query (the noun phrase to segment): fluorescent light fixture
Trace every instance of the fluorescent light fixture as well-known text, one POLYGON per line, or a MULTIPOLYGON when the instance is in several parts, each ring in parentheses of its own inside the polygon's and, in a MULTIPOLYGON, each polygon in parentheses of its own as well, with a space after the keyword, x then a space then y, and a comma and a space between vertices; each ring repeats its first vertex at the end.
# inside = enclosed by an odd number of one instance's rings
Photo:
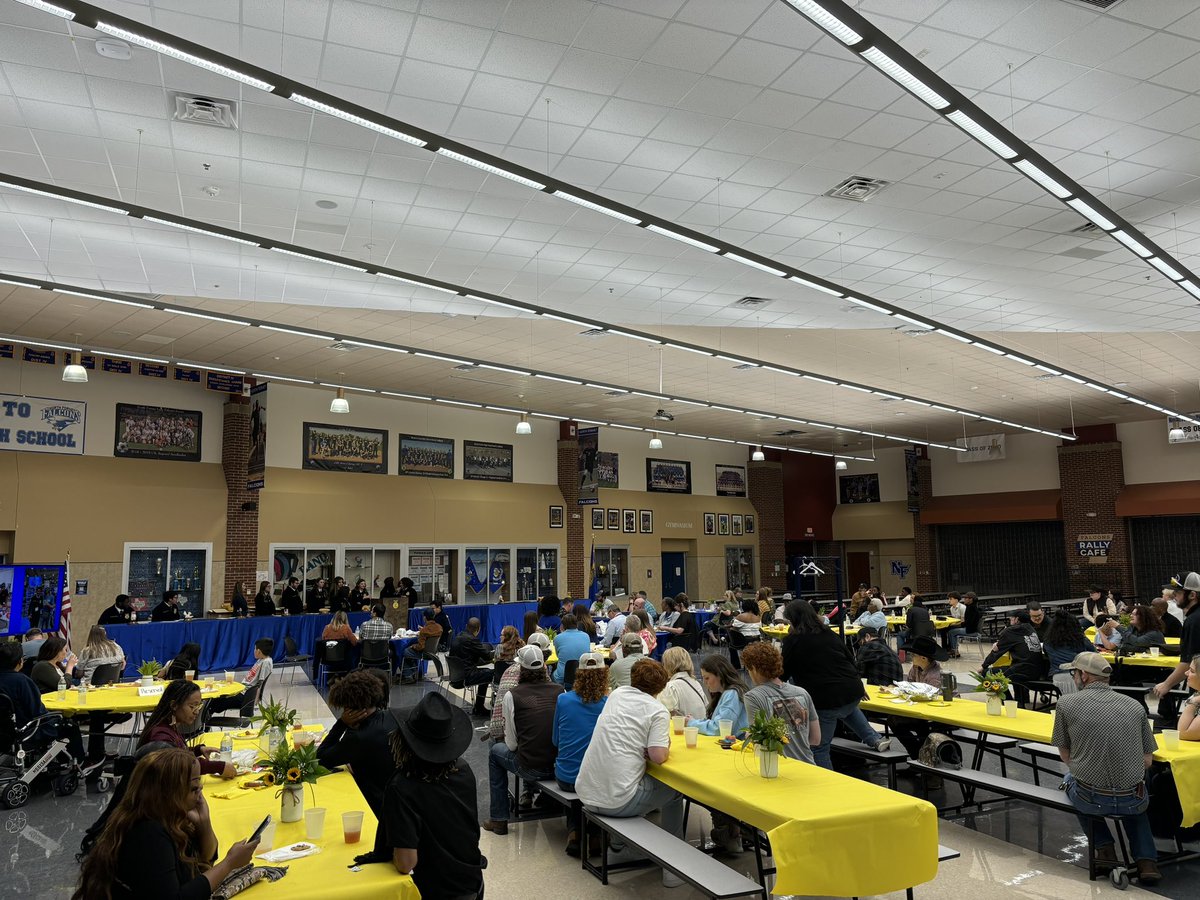
POLYGON ((1089 204, 1081 198, 1074 198, 1067 201, 1067 205, 1074 209, 1084 217, 1103 230, 1108 231, 1112 231, 1117 227, 1114 223, 1096 210, 1089 204))
POLYGON ((805 278, 794 275, 789 275, 788 280, 806 287, 828 294, 839 297, 845 297, 844 292, 827 287, 805 278))
POLYGON ((434 398, 424 395, 419 395, 407 393, 381 390, 380 393, 387 396, 424 401, 430 401, 434 398))
POLYGON ((758 367, 760 364, 744 358, 731 356, 719 353, 714 353, 716 358, 732 362, 740 366, 745 366, 758 367))
POLYGON ((1147 259, 1153 256, 1153 252, 1146 247, 1123 230, 1112 231, 1111 236, 1143 259, 1147 259))
POLYGON ((403 348, 353 339, 345 338, 340 342, 365 348, 404 354, 412 352, 403 348))
POLYGON ((311 380, 259 373, 252 373, 252 377, 256 379, 275 381, 282 381, 310 385, 315 383, 311 380))
POLYGON ((464 364, 472 364, 470 360, 431 353, 426 351, 413 351, 415 355, 422 357, 459 365, 464 364))
POLYGON ((908 322, 919 327, 931 330, 935 330, 935 325, 927 321, 913 317, 901 312, 891 313, 894 317, 908 322))
POLYGON ((611 422, 606 424, 609 427, 627 430, 632 430, 643 431, 646 430, 638 426, 634 426, 612 422, 611 422))
POLYGON ((715 253, 719 251, 719 247, 691 237, 659 226, 655 224, 648 224, 645 230, 676 240, 705 251, 715 253))
POLYGON ((730 252, 722 254, 727 258, 767 273, 782 277, 788 275, 785 271, 738 254, 730 252))
POLYGON ((935 332, 960 342, 969 344, 973 342, 970 337, 963 335, 941 328, 935 328, 935 332))
POLYGON ((1107 392, 1107 388, 1105 386, 1101 385, 1091 382, 1084 382, 1084 386, 1090 389, 1096 390, 1100 392, 1107 392))
POLYGON ((786 0, 786 2, 834 37, 848 45, 853 45, 862 41, 862 37, 855 31, 813 0, 786 0))
POLYGON ((616 210, 599 204, 562 190, 554 190, 553 195, 585 208, 607 215, 630 224, 640 224, 641 220, 616 210))
POLYGON ((522 376, 529 376, 533 373, 527 370, 486 363, 477 363, 478 367, 522 376))
POLYGON ((867 300, 851 295, 847 295, 847 299, 851 302, 883 314, 891 316, 893 311, 887 308, 867 300))
POLYGON ((256 326, 266 330, 287 334, 294 336, 314 339, 318 340, 331 341, 335 339, 332 335, 317 333, 286 327, 263 324, 256 326))
POLYGON ((32 8, 55 15, 68 20, 73 20, 76 14, 72 11, 63 8, 43 0, 16 0, 32 8))
POLYGON ((673 402, 679 403, 692 406, 704 407, 708 407, 708 403, 678 397, 662 398, 663 399, 669 399, 673 402))
POLYGON ((747 411, 742 409, 716 404, 710 404, 710 408, 717 410, 735 413, 743 413, 747 411))
POLYGON ((1073 375, 1064 372, 1061 376, 1065 379, 1074 383, 1082 385, 1086 383, 1085 380, 1073 375))
POLYGON ((486 304, 500 306, 521 313, 531 313, 535 311, 524 307, 523 307, 498 299, 468 293, 464 296, 469 299, 475 300, 486 304))
POLYGON ((566 421, 568 418, 560 415, 536 412, 530 413, 534 417, 542 418, 559 421, 566 421))
POLYGON ((478 408, 483 408, 483 404, 471 402, 442 398, 435 398, 433 402, 438 403, 467 407, 478 408))
POLYGON ((1062 376, 1062 371, 1040 363, 1034 363, 1034 367, 1049 374, 1056 376, 1062 376))
POLYGON ((681 350, 705 356, 711 357, 715 355, 712 351, 706 349, 693 347, 668 341, 664 345, 673 349, 681 350))
POLYGON ((54 292, 105 302, 145 309, 154 309, 155 307, 151 304, 135 301, 116 298, 82 291, 57 288, 51 288, 54 292))
POLYGON ((841 382, 837 385, 843 388, 849 389, 868 394, 872 393, 872 389, 845 382, 841 382))
POLYGON ((1170 279, 1177 282, 1183 280, 1185 276, 1176 269, 1157 257, 1151 257, 1147 262, 1170 279))
POLYGON ((945 412, 953 414, 958 414, 960 411, 954 408, 938 404, 934 403, 936 404, 932 404, 932 408, 945 412))
MULTIPOLYGON (((672 399, 668 396, 636 390, 631 390, 632 394, 648 398, 664 401, 672 399)), ((705 403, 700 405, 706 405, 705 403)))
POLYGON ((546 380, 549 380, 562 383, 578 385, 582 386, 584 382, 580 380, 540 373, 534 373, 534 377, 546 380))
POLYGON ((298 93, 292 93, 288 99, 311 109, 329 114, 350 123, 365 127, 378 133, 421 147, 427 146, 427 142, 423 140, 365 118, 298 93))
MULTIPOLYGON (((70 351, 78 353, 83 353, 83 348, 76 346, 42 341, 26 340, 19 340, 19 343, 25 344, 31 346, 70 351)), ((119 354, 111 354, 115 356, 119 354)))
POLYGON ((972 341, 970 345, 978 347, 994 354, 1002 356, 1006 354, 1005 350, 997 348, 985 343, 977 341, 972 341))
POLYGON ((785 369, 780 367, 764 364, 759 364, 762 369, 784 375, 796 377, 802 377, 801 373, 793 370, 785 369))
POLYGON ((931 408, 933 404, 925 401, 909 397, 906 397, 902 399, 908 403, 924 407, 931 408))
POLYGON ((878 390, 873 390, 872 393, 881 397, 892 400, 902 400, 905 399, 901 396, 878 390))
POLYGON ((66 195, 49 191, 25 186, 6 181, 0 181, 0 186, 27 193, 58 200, 121 215, 128 215, 128 211, 121 208, 91 201, 76 198, 66 195))
POLYGON ((304 252, 296 251, 272 245, 269 249, 276 252, 323 264, 336 266, 365 273, 369 270, 362 266, 328 259, 304 252))
POLYGON ((41 289, 41 286, 31 281, 20 280, 10 277, 4 276, 6 277, 0 277, 0 283, 7 284, 14 286, 35 288, 36 289, 41 289))
POLYGON ((1180 282, 1180 286, 1186 291, 1198 299, 1200 299, 1200 287, 1193 282, 1185 280, 1180 282))
POLYGON ((733 439, 729 439, 710 436, 708 440, 716 442, 731 444, 737 443, 733 439))
POLYGON ((453 288, 449 288, 416 280, 384 271, 375 272, 378 276, 405 283, 414 286, 457 295, 460 291, 453 288))
POLYGON ((837 430, 837 427, 831 424, 815 421, 811 421, 807 424, 814 427, 830 430, 837 430))
POLYGON ((708 440, 707 436, 685 433, 677 433, 677 436, 687 438, 698 440, 708 440))
POLYGON ((1016 354, 1005 352, 1005 357, 1027 366, 1033 366, 1036 364, 1032 361, 1016 354))
POLYGON ((664 342, 661 338, 646 335, 642 335, 611 328, 605 328, 604 330, 609 333, 618 336, 654 344, 663 344, 664 342))
POLYGON ((92 350, 93 353, 137 361, 159 364, 169 364, 169 359, 138 356, 133 355, 120 351, 114 353, 92 350))
POLYGON ((96 24, 95 29, 138 45, 243 83, 267 92, 273 91, 276 86, 259 78, 193 54, 139 34, 101 21, 96 24))
POLYGON ((1111 389, 1109 389, 1105 392, 1119 399, 1125 400, 1129 399, 1129 395, 1119 391, 1111 389))
POLYGON ((224 317, 222 316, 177 309, 162 309, 163 312, 195 318, 203 319, 221 323, 248 327, 252 324, 247 321, 224 317))
POLYGON ((562 322, 589 329, 603 326, 597 326, 596 323, 588 322, 582 320, 556 314, 547 312, 538 312, 537 315, 546 318, 562 322))
POLYGON ((1072 196, 1073 192, 1065 187, 1058 181, 1029 160, 1022 159, 1012 163, 1013 167, 1024 174, 1059 199, 1064 200, 1072 196))
POLYGON ((840 382, 815 375, 806 373, 801 376, 805 379, 815 381, 826 385, 837 386, 840 382))
POLYGON ((142 216, 143 221, 152 222, 169 226, 174 228, 234 242, 244 245, 257 247, 261 246, 258 241, 249 240, 224 234, 200 227, 181 223, 153 216, 142 216))
POLYGON ((951 104, 932 88, 876 47, 871 47, 861 53, 861 56, 905 89, 934 109, 940 111, 951 104))
POLYGON ((244 369, 234 369, 219 367, 207 364, 197 363, 187 363, 187 365, 193 365, 204 370, 236 375, 242 376, 246 374, 244 369))
POLYGON ((955 124, 972 137, 1006 160, 1011 160, 1018 155, 1013 149, 965 113, 957 110, 947 114, 946 118, 955 124))
POLYGON ((532 188, 536 190, 544 190, 546 185, 541 183, 474 158, 445 148, 438 148, 437 153, 448 158, 452 159, 532 188))

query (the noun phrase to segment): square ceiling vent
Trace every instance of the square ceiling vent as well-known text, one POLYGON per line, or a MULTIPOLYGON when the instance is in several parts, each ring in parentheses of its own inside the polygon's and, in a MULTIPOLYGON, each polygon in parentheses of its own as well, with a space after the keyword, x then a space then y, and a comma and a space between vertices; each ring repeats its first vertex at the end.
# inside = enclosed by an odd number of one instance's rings
POLYGON ((238 128, 238 105, 236 101, 209 97, 204 97, 176 91, 172 91, 167 94, 172 120, 213 127, 234 130, 238 128))
POLYGON ((830 190, 826 192, 826 196, 858 202, 867 202, 890 184, 890 182, 865 176, 855 175, 844 180, 830 190))

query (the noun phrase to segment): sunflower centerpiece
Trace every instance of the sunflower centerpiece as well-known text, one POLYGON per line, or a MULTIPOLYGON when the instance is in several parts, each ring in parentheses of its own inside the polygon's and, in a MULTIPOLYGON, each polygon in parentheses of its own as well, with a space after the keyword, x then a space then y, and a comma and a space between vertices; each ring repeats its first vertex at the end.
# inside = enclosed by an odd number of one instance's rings
POLYGON ((987 710, 990 715, 1001 715, 1003 701, 1008 698, 1011 681, 1002 671, 993 669, 981 674, 971 673, 977 683, 972 692, 979 692, 987 694, 987 710))
POLYGON ((284 822, 298 822, 303 816, 304 802, 303 789, 305 784, 312 785, 321 777, 331 773, 317 761, 317 748, 312 744, 297 747, 285 741, 280 743, 270 755, 257 761, 257 765, 263 768, 262 781, 269 786, 276 786, 280 789, 277 794, 281 799, 280 819, 284 822))

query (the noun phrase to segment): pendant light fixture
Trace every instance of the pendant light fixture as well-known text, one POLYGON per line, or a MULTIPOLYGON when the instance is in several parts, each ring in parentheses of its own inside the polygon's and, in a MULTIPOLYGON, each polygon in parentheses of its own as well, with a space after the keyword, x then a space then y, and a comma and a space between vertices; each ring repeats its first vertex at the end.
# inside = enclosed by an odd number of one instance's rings
MULTIPOLYGON (((1168 431, 1168 436, 1170 442, 1180 442, 1184 441, 1186 437, 1186 432, 1178 423, 1168 431)), ((1177 391, 1172 390, 1174 408, 1178 409, 1177 391)))
POLYGON ((518 435, 528 435, 532 433, 532 427, 527 414, 522 413, 520 419, 515 428, 515 433, 518 435))
POLYGON ((760 445, 754 449, 750 459, 755 462, 760 462, 765 461, 765 455, 760 445))
POLYGON ((330 407, 330 412, 336 414, 347 414, 351 411, 349 404, 345 397, 345 392, 343 388, 338 388, 335 397, 331 402, 330 407))
MULTIPOLYGON (((87 371, 81 364, 79 360, 72 362, 68 362, 64 367, 62 373, 62 381, 65 383, 87 383, 89 379, 87 371)), ((65 353, 65 357, 68 361, 72 358, 69 353, 65 353)))
POLYGON ((663 447, 663 443, 657 432, 652 432, 651 438, 648 444, 648 448, 652 450, 661 450, 663 447))
POLYGON ((835 470, 840 471, 845 471, 848 467, 847 462, 840 459, 835 462, 835 470))

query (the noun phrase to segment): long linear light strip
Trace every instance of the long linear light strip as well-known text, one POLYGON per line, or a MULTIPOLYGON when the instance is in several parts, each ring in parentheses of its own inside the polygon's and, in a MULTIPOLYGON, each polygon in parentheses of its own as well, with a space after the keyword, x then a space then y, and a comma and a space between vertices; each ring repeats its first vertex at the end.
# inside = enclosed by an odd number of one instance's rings
MULTIPOLYGON (((743 409, 685 397, 651 395, 626 385, 590 382, 558 373, 518 369, 493 363, 379 341, 365 341, 340 335, 326 334, 262 320, 244 320, 184 308, 169 304, 159 304, 149 308, 162 312, 208 319, 226 324, 254 327, 298 337, 330 342, 340 341, 374 349, 409 354, 457 366, 478 367, 609 392, 617 391, 625 395, 636 394, 713 410, 750 415, 767 420, 779 419, 857 434, 867 435, 872 432, 843 425, 790 418, 764 410, 743 409)), ((71 292, 100 301, 114 300, 113 292, 80 290, 54 282, 21 279, 22 285, 63 293, 71 292)), ((966 452, 963 448, 918 438, 895 436, 894 440, 966 452)), ((0 281, 8 276, 0 272, 0 281)), ((1055 432, 1042 432, 1056 437, 1055 432)), ((122 300, 119 294, 115 299, 122 300)))
MULTIPOLYGON (((79 23, 99 28, 105 20, 122 21, 126 33, 136 34, 141 45, 295 100, 306 107, 326 112, 348 122, 437 152, 445 148, 472 160, 471 164, 482 163, 536 185, 546 181, 545 191, 573 203, 641 227, 656 226, 654 232, 683 241, 769 273, 777 273, 786 278, 856 302, 869 300, 832 282, 762 257, 755 258, 733 245, 565 183, 435 134, 430 140, 407 133, 423 130, 260 68, 184 40, 166 32, 120 17, 80 0, 63 0, 61 8, 73 11, 79 23), (162 39, 173 40, 270 77, 269 81, 173 46, 162 39)), ((845 14, 862 24, 862 32, 874 35, 874 42, 885 44, 893 53, 876 57, 876 65, 911 91, 913 80, 921 82, 908 68, 928 74, 939 89, 917 95, 936 107, 943 88, 958 104, 973 110, 1002 136, 1009 133, 901 48, 838 0, 782 0, 850 47, 863 45, 863 35, 844 22, 845 14), (836 15, 828 9, 835 4, 840 12, 836 15)), ((972 346, 987 347, 987 343, 948 325, 930 320, 928 328, 972 346)), ((1200 280, 1190 273, 1177 282, 1186 292, 1200 300, 1200 280)), ((890 304, 864 304, 891 317, 905 311, 890 304)), ((1056 172, 1048 162, 1030 150, 1025 155, 1056 172)), ((1075 194, 1088 196, 1064 175, 1063 179, 1075 194)), ((1006 145, 981 125, 979 129, 996 144, 1006 145)), ((1126 222, 1123 230, 1145 237, 1126 222)), ((1131 397, 1133 401, 1154 409, 1154 404, 1131 397)), ((1160 256, 1168 255, 1146 239, 1160 256)), ((1014 137, 1014 142, 1024 150, 1028 147, 1014 137)), ((1039 184, 1052 177, 1045 174, 1039 184)))
POLYGON ((781 0, 847 46, 867 62, 934 110, 1059 201, 1064 203, 1195 298, 1200 300, 1200 280, 1162 247, 1157 245, 1036 151, 1009 129, 974 103, 842 0, 781 0))
MULTIPOLYGON (((723 354, 710 348, 686 344, 651 334, 613 326, 607 322, 564 315, 533 304, 480 293, 461 286, 435 282, 412 273, 383 269, 349 257, 327 257, 289 246, 280 246, 265 238, 244 232, 221 233, 181 216, 152 215, 144 208, 131 205, 115 211, 137 218, 189 231, 268 249, 305 260, 375 275, 415 286, 453 294, 482 303, 533 314, 586 329, 597 329, 613 335, 730 362, 736 365, 767 369, 778 374, 810 379, 821 383, 862 393, 871 393, 874 388, 853 382, 826 378, 799 369, 771 364, 761 359, 723 354)), ((793 275, 791 279, 845 298, 855 303, 924 328, 933 329, 935 323, 901 312, 894 313, 863 298, 833 291, 793 275)), ((41 194, 91 205, 91 195, 56 194, 54 186, 0 174, 0 183, 25 188, 34 185, 41 194)), ((1022 358, 969 338, 942 331, 955 339, 1016 360, 1022 358)), ((1021 424, 1019 428, 1030 433, 1059 437, 1063 435, 1034 426, 1021 424)), ((954 413, 980 419, 981 413, 955 409, 954 413)), ((113 302, 123 302, 117 298, 105 297, 113 302)), ((1046 372, 1059 372, 1048 367, 1043 367, 1046 372)), ((1067 435, 1065 439, 1074 441, 1075 436, 1067 435)), ((927 403, 917 397, 912 402, 927 403)))

